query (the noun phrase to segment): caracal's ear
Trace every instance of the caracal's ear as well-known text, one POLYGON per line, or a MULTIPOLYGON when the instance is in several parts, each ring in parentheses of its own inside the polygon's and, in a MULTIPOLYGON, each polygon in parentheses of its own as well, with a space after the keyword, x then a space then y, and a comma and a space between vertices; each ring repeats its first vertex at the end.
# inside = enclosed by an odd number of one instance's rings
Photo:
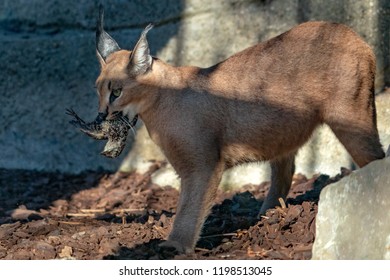
POLYGON ((143 74, 149 70, 151 66, 152 62, 152 57, 150 56, 150 52, 146 36, 149 30, 153 28, 153 24, 149 24, 144 30, 141 35, 136 45, 131 53, 129 62, 128 69, 131 74, 138 75, 143 74))
POLYGON ((114 52, 115 52, 121 49, 120 48, 117 43, 108 33, 104 31, 104 10, 102 5, 100 3, 99 8, 99 17, 97 22, 96 35, 96 47, 98 59, 101 65, 104 65, 107 57, 114 52))

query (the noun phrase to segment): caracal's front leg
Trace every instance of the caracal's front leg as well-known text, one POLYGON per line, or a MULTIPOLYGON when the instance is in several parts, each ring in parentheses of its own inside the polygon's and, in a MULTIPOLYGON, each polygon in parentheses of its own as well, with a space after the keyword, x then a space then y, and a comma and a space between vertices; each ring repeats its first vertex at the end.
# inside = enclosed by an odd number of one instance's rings
POLYGON ((179 174, 181 177, 181 188, 179 200, 177 208, 176 217, 174 221, 173 228, 168 238, 168 241, 162 244, 162 246, 173 246, 181 253, 188 253, 193 251, 200 234, 204 222, 214 201, 219 183, 225 166, 219 162, 211 162, 208 160, 199 163, 192 172, 185 174, 179 174))

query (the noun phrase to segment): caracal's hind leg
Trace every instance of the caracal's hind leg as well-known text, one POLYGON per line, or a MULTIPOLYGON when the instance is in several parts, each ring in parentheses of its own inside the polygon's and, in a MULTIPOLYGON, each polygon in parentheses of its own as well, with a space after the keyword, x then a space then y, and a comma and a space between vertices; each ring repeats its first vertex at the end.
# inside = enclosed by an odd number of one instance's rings
POLYGON ((384 158, 385 154, 382 148, 376 128, 372 128, 371 130, 360 129, 356 127, 352 127, 349 125, 344 126, 340 124, 329 124, 332 130, 340 141, 344 146, 351 156, 352 158, 359 167, 362 167, 374 160, 380 159, 384 158))
POLYGON ((294 173, 295 169, 295 153, 270 161, 271 169, 271 186, 270 190, 261 207, 260 214, 264 214, 267 210, 276 206, 280 205, 279 198, 286 199, 288 193, 291 186, 292 181, 292 177, 294 173))
POLYGON ((383 158, 385 155, 381 144, 379 138, 377 127, 375 101, 375 97, 373 89, 373 85, 369 86, 362 82, 362 86, 355 95, 355 99, 345 104, 340 104, 338 110, 327 110, 327 114, 325 116, 325 123, 328 124, 339 140, 344 146, 358 166, 362 167, 374 160, 383 158))

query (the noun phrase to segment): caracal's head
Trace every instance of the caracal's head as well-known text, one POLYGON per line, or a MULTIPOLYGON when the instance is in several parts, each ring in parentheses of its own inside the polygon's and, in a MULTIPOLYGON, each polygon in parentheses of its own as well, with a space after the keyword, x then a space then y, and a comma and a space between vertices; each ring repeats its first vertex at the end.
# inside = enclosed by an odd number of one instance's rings
POLYGON ((152 24, 148 25, 142 33, 137 43, 132 51, 122 50, 117 43, 108 33, 104 31, 103 24, 104 11, 100 6, 99 17, 97 24, 96 39, 96 48, 97 56, 101 66, 101 71, 99 76, 96 81, 96 87, 99 98, 99 117, 105 119, 114 119, 119 115, 133 118, 138 113, 138 103, 141 96, 145 90, 140 81, 150 72, 153 60, 150 54, 146 34, 152 28, 152 24))
POLYGON ((124 148, 128 131, 134 127, 137 121, 140 105, 141 96, 148 91, 145 81, 150 74, 153 60, 149 53, 149 49, 146 37, 147 32, 153 27, 150 24, 142 33, 133 51, 122 50, 111 36, 103 30, 103 21, 104 11, 100 6, 99 17, 97 24, 96 39, 96 46, 97 56, 101 66, 101 72, 96 82, 96 87, 99 98, 99 112, 97 117, 94 122, 87 123, 80 118, 72 109, 66 112, 73 117, 71 123, 77 127, 83 132, 96 139, 106 139, 108 140, 102 154, 108 157, 118 157, 124 148))

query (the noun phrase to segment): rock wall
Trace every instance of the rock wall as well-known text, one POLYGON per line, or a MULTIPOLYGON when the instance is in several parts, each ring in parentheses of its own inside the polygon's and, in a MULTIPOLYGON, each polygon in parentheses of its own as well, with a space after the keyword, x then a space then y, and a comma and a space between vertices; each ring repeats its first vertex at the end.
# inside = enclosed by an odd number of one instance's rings
MULTIPOLYGON (((97 98, 93 87, 99 68, 95 55, 94 40, 98 1, 20 0, 2 0, 0 4, 0 66, 1 71, 0 119, 0 168, 19 168, 53 170, 72 172, 100 168, 115 170, 122 164, 124 170, 139 168, 140 164, 159 156, 157 150, 152 148, 144 129, 140 127, 136 139, 138 148, 133 150, 129 159, 122 162, 127 153, 115 160, 107 159, 99 155, 104 144, 87 138, 68 125, 64 109, 72 108, 84 118, 90 120, 96 116, 97 98)), ((389 38, 390 2, 385 0, 331 1, 309 0, 230 0, 224 1, 180 0, 119 1, 107 0, 101 2, 105 5, 107 29, 123 48, 132 48, 142 29, 150 22, 156 23, 156 27, 149 33, 148 37, 152 53, 170 63, 177 65, 190 64, 207 67, 244 48, 284 32, 300 22, 311 20, 328 20, 342 22, 352 27, 373 46, 378 59, 377 92, 390 83, 389 72, 389 38)), ((316 134, 307 147, 301 151, 298 161, 298 170, 307 174, 320 171, 331 174, 337 172, 340 166, 351 166, 349 156, 325 128, 316 134)), ((267 175, 266 169, 253 165, 248 169, 236 169, 225 175, 227 182, 249 170, 250 180, 257 181, 267 175)), ((133 141, 129 139, 128 152, 133 141)))
MULTIPOLYGON (((105 143, 89 139, 68 124, 69 117, 65 115, 65 108, 72 108, 88 121, 96 118, 98 101, 94 86, 99 69, 95 51, 95 26, 98 10, 98 1, 14 0, 1 0, 0 5, 0 66, 1 72, 0 87, 2 91, 0 98, 1 109, 0 114, 0 167, 52 170, 79 172, 83 170, 100 168, 114 170, 118 168, 122 158, 111 160, 99 155, 105 143)), ((152 52, 157 53, 165 47, 169 40, 177 34, 179 25, 177 21, 183 9, 183 2, 174 0, 156 0, 144 5, 145 1, 102 1, 106 11, 106 27, 123 48, 132 48, 143 28, 150 22, 162 22, 150 39, 152 52)))

